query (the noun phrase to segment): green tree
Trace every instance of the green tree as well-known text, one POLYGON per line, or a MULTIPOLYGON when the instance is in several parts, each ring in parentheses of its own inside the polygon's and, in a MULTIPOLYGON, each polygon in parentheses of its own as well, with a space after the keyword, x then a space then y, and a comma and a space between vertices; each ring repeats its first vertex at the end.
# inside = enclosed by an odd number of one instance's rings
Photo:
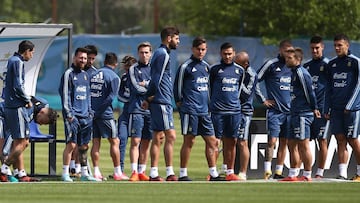
POLYGON ((220 1, 214 0, 175 0, 176 18, 171 19, 174 23, 182 25, 185 32, 194 35, 238 36, 262 37, 268 42, 287 37, 295 38, 302 37, 307 37, 314 34, 320 34, 327 38, 331 38, 337 33, 345 33, 352 39, 356 40, 360 39, 360 4, 359 0, 282 0, 275 1, 269 0, 259 0, 255 1, 241 0, 224 0, 220 1))

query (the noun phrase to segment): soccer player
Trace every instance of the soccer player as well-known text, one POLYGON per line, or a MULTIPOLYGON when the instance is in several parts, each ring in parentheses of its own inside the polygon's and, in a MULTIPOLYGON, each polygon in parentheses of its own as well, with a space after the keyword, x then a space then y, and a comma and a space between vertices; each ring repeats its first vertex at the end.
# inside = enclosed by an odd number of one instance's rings
POLYGON ((91 101, 91 105, 94 111, 93 128, 93 134, 91 154, 93 166, 94 166, 94 177, 101 180, 103 179, 99 166, 100 152, 101 138, 107 138, 110 144, 110 156, 111 156, 114 168, 113 179, 116 180, 122 180, 121 176, 122 174, 120 164, 119 139, 117 135, 116 121, 114 119, 112 104, 113 101, 117 96, 119 90, 120 80, 119 76, 114 71, 118 64, 117 55, 113 51, 105 54, 104 66, 96 71, 92 76, 90 81, 91 101))
POLYGON ((303 67, 306 68, 312 77, 313 85, 315 93, 317 99, 318 109, 322 115, 320 119, 315 117, 311 127, 311 135, 310 139, 318 140, 319 148, 319 153, 317 159, 317 163, 318 167, 316 173, 315 178, 322 178, 324 175, 324 169, 326 161, 327 154, 328 148, 328 137, 330 133, 329 125, 329 121, 325 119, 324 114, 324 110, 325 96, 326 90, 328 83, 328 68, 327 64, 330 60, 323 55, 324 45, 322 37, 315 35, 310 40, 310 47, 312 59, 304 64, 303 67))
POLYGON ((253 104, 253 100, 255 92, 256 85, 258 80, 257 75, 253 68, 250 65, 248 52, 242 51, 235 55, 234 61, 238 64, 244 68, 244 78, 243 83, 241 87, 241 92, 240 97, 242 117, 239 132, 238 143, 237 141, 239 151, 240 159, 240 165, 239 176, 240 180, 247 180, 247 176, 246 174, 248 166, 250 154, 248 145, 248 141, 250 125, 253 114, 254 109, 253 104))
POLYGON ((220 50, 221 59, 220 63, 214 64, 210 69, 209 81, 210 85, 210 107, 211 117, 215 131, 215 136, 223 141, 223 154, 224 164, 227 164, 226 177, 226 181, 235 181, 240 180, 238 176, 234 174, 234 167, 237 139, 239 135, 239 129, 242 116, 241 112, 240 95, 244 74, 244 69, 239 65, 233 62, 233 60, 235 53, 234 47, 230 43, 226 42, 221 45, 220 50))
POLYGON ((281 181, 311 181, 312 157, 310 146, 310 126, 314 119, 314 115, 319 119, 321 115, 318 109, 316 98, 312 85, 312 79, 309 73, 301 64, 303 53, 300 48, 296 48, 293 50, 289 50, 285 58, 287 67, 291 69, 292 73, 291 80, 291 106, 290 110, 291 118, 291 132, 288 138, 288 144, 290 155, 290 167, 288 176, 281 181), (297 176, 300 169, 301 161, 303 162, 304 166, 303 174, 299 179, 297 176))
POLYGON ((137 61, 134 57, 127 55, 128 56, 124 56, 121 63, 123 64, 122 67, 125 71, 122 75, 120 79, 121 80, 120 85, 118 96, 118 100, 122 102, 123 102, 124 105, 122 109, 122 113, 119 115, 118 122, 118 136, 120 140, 120 146, 119 144, 120 154, 120 165, 123 172, 122 179, 128 181, 129 177, 125 175, 124 170, 125 157, 126 149, 126 144, 127 146, 129 131, 128 133, 129 115, 128 108, 130 96, 130 92, 129 81, 130 81, 128 71, 131 66, 137 62, 137 61))
POLYGON ((152 45, 148 42, 142 42, 137 46, 139 61, 132 65, 129 70, 129 75, 130 81, 129 85, 131 94, 129 102, 128 111, 130 113, 129 124, 129 131, 131 139, 130 152, 130 160, 132 173, 129 181, 149 181, 149 177, 145 174, 147 161, 149 153, 150 142, 152 138, 151 122, 150 111, 142 108, 141 105, 145 99, 145 95, 147 91, 151 76, 150 75, 150 60, 152 53, 152 45))
MULTIPOLYGON (((54 109, 50 108, 48 104, 45 100, 31 96, 31 101, 33 105, 32 107, 27 109, 28 117, 29 120, 34 122, 40 125, 47 124, 52 124, 56 122, 57 117, 57 113, 54 109)), ((4 119, 4 107, 3 109, 4 102, 1 102, 0 105, 0 147, 0 154, 2 159, 2 163, 5 162, 11 150, 13 139, 11 135, 6 126, 4 119)), ((23 167, 23 156, 20 156, 13 164, 14 172, 14 176, 8 176, 8 182, 28 182, 39 181, 41 180, 36 178, 28 177, 25 171, 22 167, 23 167)))
POLYGON ((192 56, 182 64, 180 66, 177 72, 174 85, 174 98, 180 114, 181 122, 181 126, 183 137, 183 142, 180 153, 180 170, 179 181, 191 181, 187 173, 187 167, 191 151, 197 135, 201 135, 205 142, 205 153, 209 169, 210 181, 221 180, 216 168, 216 152, 218 148, 210 115, 208 110, 209 96, 209 89, 208 85, 209 73, 209 64, 204 60, 207 50, 206 40, 201 37, 197 37, 193 40, 192 47, 192 56))
POLYGON ((62 180, 66 182, 71 182, 74 180, 69 177, 69 166, 72 152, 78 145, 78 154, 81 167, 81 174, 80 181, 101 181, 93 177, 88 173, 87 157, 88 145, 91 139, 92 131, 92 121, 94 113, 91 108, 90 87, 90 79, 87 73, 83 70, 87 62, 87 49, 81 47, 76 49, 73 59, 73 64, 64 73, 61 78, 59 89, 59 93, 61 97, 62 105, 62 112, 64 121, 66 141, 66 145, 63 152, 63 163, 62 180))
MULTIPOLYGON (((98 50, 96 46, 92 45, 87 45, 83 48, 85 48, 88 50, 87 55, 88 58, 87 63, 84 68, 84 72, 85 70, 87 72, 89 77, 91 77, 97 70, 97 69, 94 64, 95 63, 95 59, 98 53, 98 50)), ((73 177, 80 177, 81 175, 81 168, 78 156, 78 152, 77 145, 72 154, 72 155, 70 163, 70 176, 73 177)))
POLYGON ((291 71, 290 69, 285 67, 285 57, 287 49, 294 49, 290 41, 291 40, 282 40, 279 45, 279 55, 275 58, 271 59, 264 63, 262 67, 257 71, 259 82, 256 89, 256 95, 258 98, 264 105, 267 109, 267 120, 268 142, 265 151, 264 174, 264 179, 269 179, 272 175, 272 169, 271 164, 277 140, 279 139, 279 145, 277 155, 277 161, 275 171, 274 179, 281 179, 285 177, 282 175, 287 146, 287 136, 289 132, 290 118, 290 93, 291 71), (260 84, 264 80, 267 96, 266 96, 261 91, 260 84))
POLYGON ((171 77, 170 60, 170 52, 172 49, 176 49, 180 42, 179 31, 176 27, 165 27, 160 33, 162 45, 154 52, 151 61, 151 79, 146 96, 146 100, 142 102, 142 107, 147 110, 150 106, 151 118, 151 125, 153 132, 153 138, 150 150, 151 162, 150 181, 162 181, 162 179, 159 175, 158 170, 158 165, 161 145, 164 139, 164 154, 166 167, 167 181, 177 181, 173 168, 173 148, 176 137, 176 133, 174 128, 172 99, 173 95, 173 86, 171 77))
POLYGON ((18 52, 15 52, 13 56, 8 59, 7 68, 3 92, 4 98, 4 111, 5 125, 13 139, 13 145, 10 153, 8 157, 1 166, 0 179, 3 182, 8 182, 8 177, 12 175, 10 168, 17 160, 21 162, 17 166, 19 170, 21 170, 26 174, 21 174, 25 181, 30 181, 24 170, 24 165, 22 157, 24 151, 29 143, 29 116, 28 109, 33 107, 30 96, 26 94, 24 85, 25 73, 25 66, 24 62, 28 61, 33 57, 35 50, 35 46, 30 40, 22 40, 18 46, 18 52))
POLYGON ((349 49, 349 38, 344 34, 337 34, 334 38, 334 47, 337 56, 328 63, 329 71, 329 87, 326 96, 325 107, 326 117, 330 118, 331 132, 334 134, 337 141, 338 149, 339 171, 338 179, 347 179, 347 164, 348 158, 347 144, 351 145, 357 164, 357 170, 356 174, 353 178, 354 181, 360 181, 360 144, 358 138, 360 131, 359 121, 360 117, 360 82, 359 78, 360 70, 360 59, 352 54, 349 49))

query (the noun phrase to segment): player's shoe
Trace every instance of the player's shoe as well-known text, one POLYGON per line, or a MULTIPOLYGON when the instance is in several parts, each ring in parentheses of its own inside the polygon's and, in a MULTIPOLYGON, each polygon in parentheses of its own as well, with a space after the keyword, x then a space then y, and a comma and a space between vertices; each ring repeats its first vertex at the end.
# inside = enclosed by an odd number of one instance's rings
POLYGON ((96 182, 100 182, 103 180, 95 178, 91 176, 81 176, 80 179, 80 181, 87 181, 96 182))
POLYGON ((360 176, 356 174, 351 180, 356 181, 360 181, 360 176))
POLYGON ((272 172, 270 171, 266 171, 264 174, 264 179, 267 180, 271 178, 272 174, 272 172))
POLYGON ((349 180, 343 176, 340 175, 336 177, 336 179, 341 180, 349 180))
POLYGON ((188 177, 189 176, 184 176, 179 178, 178 177, 178 181, 191 181, 193 180, 188 177))
POLYGON ((273 179, 284 179, 285 177, 280 174, 276 174, 276 172, 273 177, 273 179))
POLYGON ((178 178, 174 175, 169 175, 168 177, 167 175, 166 181, 178 181, 178 178))
POLYGON ((149 179, 149 181, 160 181, 160 182, 164 181, 163 178, 159 177, 161 176, 153 177, 150 176, 149 179))
POLYGON ((22 176, 24 177, 19 177, 19 182, 39 182, 42 180, 37 178, 26 176, 22 176))
POLYGON ((134 171, 133 171, 129 179, 129 181, 139 181, 139 178, 138 173, 137 173, 134 171))
POLYGON ((68 175, 70 174, 63 174, 62 176, 62 180, 65 182, 73 182, 73 179, 68 175))
POLYGON ((9 182, 8 177, 9 176, 0 172, 0 181, 3 182, 9 182))
POLYGON ((298 178, 298 181, 309 182, 313 181, 312 180, 312 178, 310 177, 302 176, 298 178))
POLYGON ((19 181, 16 177, 12 175, 8 175, 8 181, 11 182, 19 182, 19 181))
POLYGON ((228 174, 227 176, 226 174, 225 180, 228 181, 239 181, 240 179, 237 175, 233 174, 228 174))
POLYGON ((216 177, 212 177, 211 175, 208 175, 207 180, 210 181, 225 181, 225 178, 220 176, 220 175, 216 177))
POLYGON ((246 174, 242 173, 238 173, 240 174, 238 176, 240 181, 246 181, 247 179, 247 178, 246 174))
POLYGON ((281 179, 278 181, 291 182, 298 181, 298 178, 296 176, 292 177, 288 176, 289 177, 286 177, 282 179, 281 179))
POLYGON ((149 179, 149 175, 148 177, 145 173, 138 173, 138 177, 140 181, 149 181, 150 177, 149 179))
POLYGON ((95 176, 94 174, 94 178, 98 179, 103 180, 103 176, 100 174, 96 174, 95 176))
POLYGON ((324 177, 320 175, 315 175, 315 179, 322 179, 324 177))
POLYGON ((125 180, 129 180, 129 179, 126 175, 127 179, 123 179, 123 174, 121 175, 115 174, 115 172, 112 176, 113 180, 118 181, 125 180))

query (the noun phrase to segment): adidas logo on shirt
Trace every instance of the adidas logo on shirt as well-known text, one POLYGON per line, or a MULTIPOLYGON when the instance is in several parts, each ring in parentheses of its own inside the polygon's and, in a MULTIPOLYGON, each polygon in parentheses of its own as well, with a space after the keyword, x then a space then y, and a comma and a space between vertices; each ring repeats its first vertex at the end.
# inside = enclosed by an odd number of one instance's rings
POLYGON ((275 70, 275 71, 280 72, 281 70, 280 66, 279 68, 278 66, 275 70))
POLYGON ((197 70, 197 69, 193 67, 192 70, 192 72, 196 72, 197 70))
POLYGON ((223 73, 224 72, 221 68, 218 72, 219 73, 223 73))

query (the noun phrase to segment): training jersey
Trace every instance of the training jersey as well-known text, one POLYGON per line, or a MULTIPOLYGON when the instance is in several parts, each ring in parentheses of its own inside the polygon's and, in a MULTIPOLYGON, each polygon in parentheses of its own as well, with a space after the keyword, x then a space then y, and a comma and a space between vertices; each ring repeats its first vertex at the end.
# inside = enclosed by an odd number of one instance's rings
POLYGON ((326 88, 328 84, 328 70, 327 72, 328 67, 327 65, 329 61, 329 59, 323 56, 324 57, 322 57, 318 59, 312 59, 304 64, 303 67, 307 69, 310 74, 312 78, 313 86, 317 100, 317 104, 320 112, 322 114, 326 113, 324 112, 325 98, 326 88))
POLYGON ((221 62, 213 65, 210 69, 209 81, 210 83, 210 112, 220 114, 225 114, 229 115, 242 113, 241 112, 240 96, 241 90, 241 84, 243 80, 244 74, 244 69, 239 65, 233 62, 230 64, 225 64, 222 60, 221 62))
POLYGON ((267 99, 273 100, 276 102, 276 106, 272 108, 287 114, 290 110, 290 92, 291 74, 291 70, 285 66, 285 59, 279 55, 275 58, 271 59, 263 64, 263 66, 257 71, 258 79, 258 83, 256 89, 256 95, 259 101, 263 102, 267 99), (264 80, 266 89, 267 97, 262 93, 259 84, 264 80))
POLYGON ((151 77, 150 75, 150 71, 151 69, 149 64, 144 64, 139 62, 134 64, 129 68, 129 79, 130 77, 129 85, 131 94, 130 96, 128 110, 129 113, 150 114, 150 112, 148 109, 146 110, 141 107, 142 102, 146 99, 145 95, 148 89, 148 86, 150 82, 151 77), (146 85, 144 86, 143 86, 138 83, 142 82, 146 85))
POLYGON ((291 80, 291 111, 290 111, 292 115, 297 115, 300 113, 307 112, 311 112, 318 108, 315 93, 312 86, 312 79, 310 74, 305 68, 300 65, 294 68, 291 68, 292 73, 291 80))
POLYGON ((147 98, 153 96, 154 96, 153 100, 150 102, 154 103, 172 105, 173 90, 173 86, 171 77, 170 58, 170 49, 163 44, 161 44, 159 48, 155 51, 153 55, 150 63, 151 69, 151 79, 146 96, 147 98))
POLYGON ((23 57, 19 54, 15 52, 13 56, 9 58, 7 65, 7 67, 5 79, 3 90, 4 100, 4 107, 7 108, 14 108, 25 107, 25 105, 31 101, 31 97, 27 94, 26 94, 24 85, 25 83, 24 78, 25 80, 24 61, 23 57))
POLYGON ((252 67, 248 67, 244 72, 244 79, 241 88, 240 100, 242 113, 246 115, 252 115, 254 110, 253 104, 253 100, 255 92, 257 81, 258 83, 258 78, 256 73, 252 67))
POLYGON ((59 93, 61 97, 62 105, 62 111, 64 118, 73 118, 74 116, 82 118, 86 118, 93 115, 93 112, 91 108, 90 87, 90 80, 87 73, 79 68, 72 64, 70 68, 65 71, 61 78, 59 89, 59 93))
POLYGON ((359 58, 350 53, 349 51, 348 55, 341 57, 336 57, 331 60, 328 64, 329 76, 329 87, 326 96, 325 109, 329 111, 329 108, 336 110, 345 110, 356 111, 360 109, 360 84, 359 75, 360 71, 359 58))
POLYGON ((206 61, 198 59, 192 56, 187 60, 178 68, 175 79, 174 86, 174 94, 175 102, 182 102, 179 111, 185 113, 195 115, 208 115, 209 95, 209 65, 206 61))
POLYGON ((97 68, 95 66, 91 65, 92 66, 86 66, 84 70, 84 71, 88 73, 88 75, 90 78, 97 72, 97 68))
POLYGON ((101 119, 107 119, 105 120, 113 119, 113 109, 112 104, 113 100, 117 97, 119 90, 120 83, 120 79, 116 73, 115 73, 111 67, 105 65, 105 66, 97 70, 92 76, 90 81, 91 101, 91 105, 94 112, 94 118, 96 119, 100 118, 101 119))
POLYGON ((128 111, 128 106, 130 97, 129 78, 128 72, 126 72, 122 74, 120 81, 120 85, 118 95, 118 100, 124 103, 123 109, 123 113, 127 113, 128 111))

